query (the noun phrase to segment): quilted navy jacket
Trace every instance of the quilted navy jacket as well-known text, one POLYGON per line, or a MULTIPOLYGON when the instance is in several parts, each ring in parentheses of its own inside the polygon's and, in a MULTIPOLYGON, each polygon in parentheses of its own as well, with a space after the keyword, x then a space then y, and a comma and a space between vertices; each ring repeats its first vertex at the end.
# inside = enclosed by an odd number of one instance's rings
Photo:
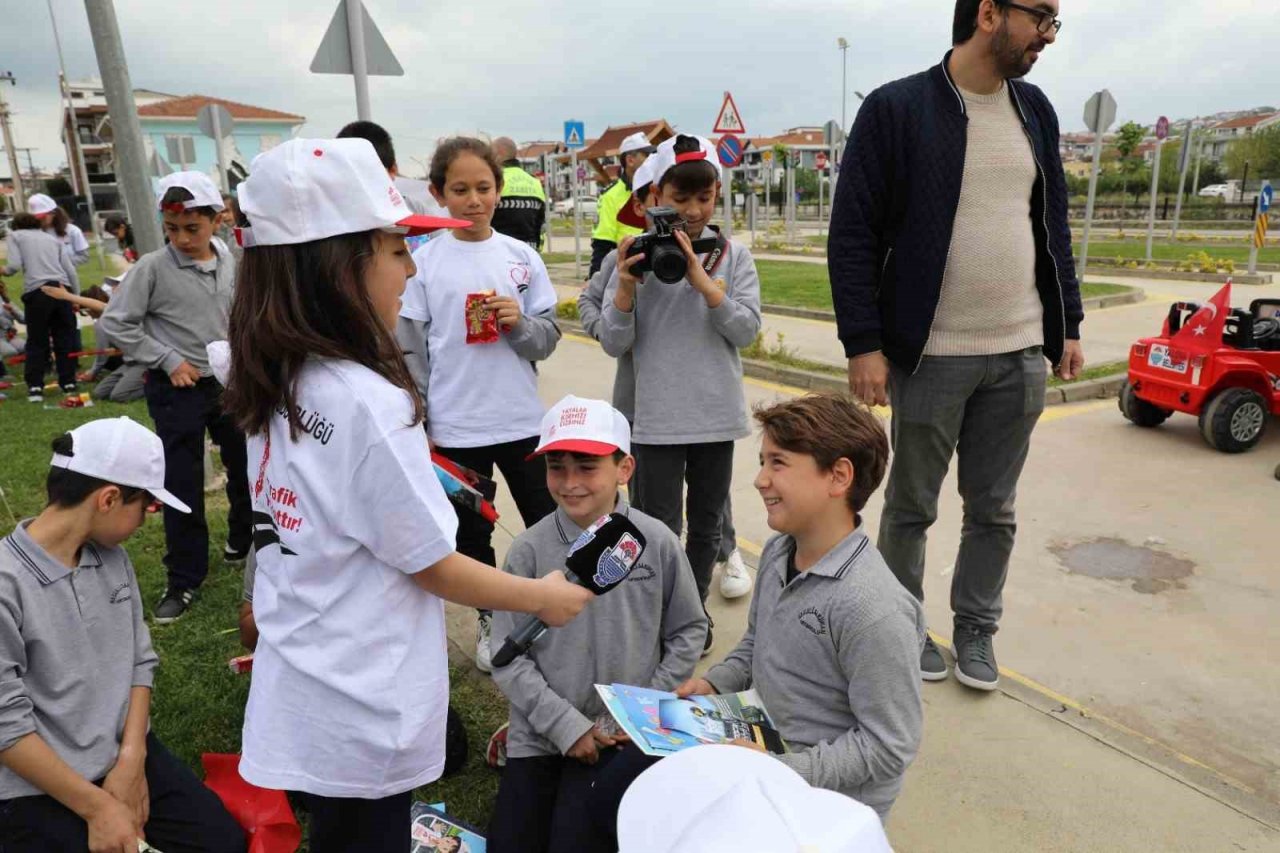
MULTIPOLYGON (((828 262, 839 336, 849 357, 880 350, 894 363, 913 372, 918 368, 933 323, 948 260, 965 163, 968 118, 965 104, 947 69, 950 52, 942 63, 924 72, 887 84, 873 91, 860 108, 844 154, 835 196, 829 243, 828 262)), ((1031 208, 1036 247, 1036 284, 1044 309, 1044 353, 1055 365, 1061 360, 1065 339, 1078 339, 1083 314, 1067 218, 1067 192, 1059 152, 1059 128, 1055 111, 1039 87, 1017 80, 1008 80, 1008 90, 1028 136, 1039 174, 1032 190, 1031 208)))

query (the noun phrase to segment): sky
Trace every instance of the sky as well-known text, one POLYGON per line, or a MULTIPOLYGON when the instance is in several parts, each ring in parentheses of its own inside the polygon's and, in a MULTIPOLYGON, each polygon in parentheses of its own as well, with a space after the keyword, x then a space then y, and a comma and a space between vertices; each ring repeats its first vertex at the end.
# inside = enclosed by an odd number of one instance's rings
MULTIPOLYGON (((562 138, 564 119, 582 119, 590 137, 613 125, 663 117, 680 130, 709 135, 725 90, 732 91, 749 135, 772 135, 791 127, 842 119, 842 58, 836 38, 847 38, 848 123, 852 123, 859 102, 855 94, 938 63, 950 44, 951 0, 703 0, 690 6, 661 0, 649 6, 617 0, 365 0, 366 7, 405 70, 405 76, 370 78, 372 118, 393 133, 403 171, 415 176, 441 136, 480 132, 529 140, 562 138)), ((1043 88, 1059 112, 1063 132, 1083 129, 1083 104, 1094 91, 1108 87, 1119 104, 1117 125, 1131 119, 1143 123, 1272 105, 1280 107, 1280 85, 1274 72, 1280 7, 1274 0, 1061 0, 1062 31, 1027 79, 1043 88)), ((351 77, 310 74, 309 65, 338 4, 336 0, 115 0, 133 86, 173 93, 209 95, 307 116, 303 136, 330 136, 356 115, 351 77)), ((66 161, 59 135, 58 63, 46 0, 0 0, 0 72, 13 72, 17 86, 0 83, 13 112, 15 147, 33 147, 36 166, 55 169, 66 161)), ((82 0, 52 0, 71 80, 99 75, 82 0)), ((8 175, 7 160, 0 156, 0 175, 8 175)))

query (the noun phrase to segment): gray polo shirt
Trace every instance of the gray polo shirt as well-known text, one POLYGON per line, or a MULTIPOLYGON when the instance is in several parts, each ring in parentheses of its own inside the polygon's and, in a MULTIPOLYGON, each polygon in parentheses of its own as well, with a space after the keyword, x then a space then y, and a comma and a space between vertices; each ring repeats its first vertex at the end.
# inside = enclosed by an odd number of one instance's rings
POLYGON ((761 555, 747 631, 737 648, 705 677, 722 694, 755 687, 792 753, 779 757, 813 786, 841 792, 872 807, 884 818, 899 793, 907 767, 915 757, 923 731, 919 659, 926 632, 922 606, 895 578, 876 549, 859 527, 818 562, 787 585, 787 569, 796 548, 791 536, 773 536, 761 555))
MULTIPOLYGON (((507 751, 512 758, 565 754, 605 710, 593 685, 618 682, 672 691, 692 674, 703 648, 707 622, 687 560, 678 540, 666 526, 619 499, 615 511, 625 514, 645 535, 646 549, 626 582, 593 601, 568 625, 550 630, 525 654, 506 667, 494 669, 493 679, 511 703, 507 751)), ((569 549, 583 531, 559 508, 517 537, 506 556, 505 572, 534 579, 564 568, 569 549)), ((495 611, 491 633, 497 649, 524 615, 495 611)))
MULTIPOLYGON (((62 565, 31 539, 27 533, 28 519, 0 542, 0 752, 13 746, 19 739, 34 732, 83 778, 95 781, 105 776, 117 759, 133 686, 151 687, 158 659, 152 647, 132 566, 124 549, 85 543, 76 570, 62 565)), ((43 793, 6 768, 0 766, 0 800, 43 793)))
POLYGON ((234 258, 219 241, 213 241, 215 257, 207 261, 196 261, 169 245, 142 257, 129 272, 127 283, 111 300, 100 321, 101 327, 129 360, 145 367, 171 372, 184 360, 196 367, 201 376, 212 376, 206 350, 208 343, 226 339, 236 270, 234 258))
POLYGON ((69 250, 54 234, 34 229, 23 229, 10 232, 7 238, 5 270, 21 270, 23 274, 23 295, 33 292, 42 285, 56 282, 66 285, 75 293, 81 292, 78 276, 69 250))

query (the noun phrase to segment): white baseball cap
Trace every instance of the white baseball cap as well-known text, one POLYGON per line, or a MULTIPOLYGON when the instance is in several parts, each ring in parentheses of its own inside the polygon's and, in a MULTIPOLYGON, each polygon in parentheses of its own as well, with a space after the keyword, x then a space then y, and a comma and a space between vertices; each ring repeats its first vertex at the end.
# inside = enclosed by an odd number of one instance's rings
POLYGON ((643 132, 638 132, 625 137, 620 146, 618 152, 619 157, 629 153, 651 153, 656 150, 654 145, 643 132))
POLYGON ((700 143, 697 150, 680 154, 675 153, 675 146, 678 139, 688 134, 680 134, 666 140, 658 145, 654 155, 645 162, 653 162, 650 178, 652 182, 659 182, 669 169, 681 163, 705 159, 719 171, 719 162, 715 147, 708 139, 701 137, 693 137, 700 143))
POLYGON ((381 229, 414 236, 445 228, 470 227, 470 221, 413 214, 379 160, 370 141, 358 138, 336 139, 292 139, 254 158, 250 177, 238 187, 238 204, 251 225, 238 231, 243 247, 297 244, 343 235, 381 229))
POLYGON ((191 509, 164 488, 165 476, 164 448, 161 439, 145 427, 127 417, 92 420, 71 431, 73 456, 54 453, 50 466, 77 472, 112 484, 144 489, 162 503, 182 513, 190 513, 191 509))
POLYGON ((629 454, 631 446, 630 427, 625 417, 607 402, 568 395, 562 399, 545 414, 541 422, 540 442, 531 457, 555 451, 566 451, 599 456, 610 455, 618 450, 629 454))
POLYGON ((669 853, 737 853, 746 849, 766 853, 892 853, 878 815, 869 807, 837 792, 811 787, 800 775, 772 756, 741 747, 728 745, 705 745, 687 749, 664 758, 635 779, 620 803, 617 828, 620 853, 646 853, 657 850, 669 853))
POLYGON ((28 199, 28 208, 30 213, 37 216, 42 216, 53 212, 57 207, 56 202, 48 195, 41 193, 32 194, 28 199))
POLYGON ((637 228, 644 229, 647 223, 642 215, 637 214, 633 208, 632 199, 639 200, 641 204, 645 204, 645 199, 639 197, 636 192, 647 188, 653 181, 653 172, 658 160, 656 155, 647 158, 637 169, 632 178, 633 196, 619 207, 616 215, 617 221, 625 225, 637 228))
POLYGON ((175 186, 187 190, 193 198, 181 203, 181 209, 186 210, 202 207, 210 207, 217 211, 223 210, 224 206, 221 194, 209 176, 202 172, 188 170, 172 173, 163 177, 159 181, 157 193, 157 204, 161 203, 167 191, 175 186))

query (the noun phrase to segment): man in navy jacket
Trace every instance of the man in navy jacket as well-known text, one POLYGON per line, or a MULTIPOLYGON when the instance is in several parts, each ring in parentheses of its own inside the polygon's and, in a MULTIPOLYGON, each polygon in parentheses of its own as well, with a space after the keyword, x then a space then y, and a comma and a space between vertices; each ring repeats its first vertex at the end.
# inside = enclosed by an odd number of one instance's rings
MULTIPOLYGON (((1048 362, 1063 379, 1075 378, 1085 362, 1078 335, 1083 314, 1072 254, 1057 116, 1042 91, 1022 80, 1058 33, 1058 0, 957 0, 952 49, 938 66, 879 88, 866 99, 852 128, 836 193, 829 246, 829 267, 839 335, 849 359, 850 390, 867 404, 891 404, 894 455, 877 544, 900 581, 922 601, 926 532, 936 518, 937 497, 953 454, 959 455, 959 487, 964 503, 964 526, 951 589, 957 679, 973 688, 992 691, 999 678, 991 640, 1002 612, 1001 595, 1015 534, 1014 496, 1035 424, 1043 409, 1048 362)), ((931 639, 921 655, 922 676, 927 680, 946 679, 947 665, 931 639)))

